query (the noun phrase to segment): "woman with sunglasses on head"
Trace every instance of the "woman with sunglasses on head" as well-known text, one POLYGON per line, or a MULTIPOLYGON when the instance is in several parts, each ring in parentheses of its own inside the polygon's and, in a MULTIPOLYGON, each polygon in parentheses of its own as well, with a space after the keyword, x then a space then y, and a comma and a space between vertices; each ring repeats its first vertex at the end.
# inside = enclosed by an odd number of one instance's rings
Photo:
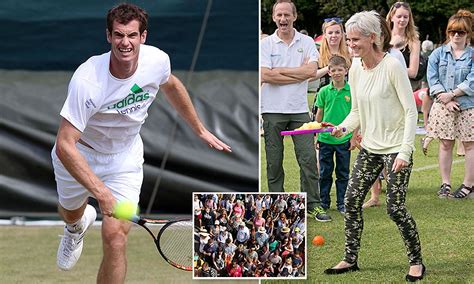
POLYGON ((397 226, 406 248, 410 267, 406 278, 407 282, 421 280, 425 272, 421 254, 421 245, 415 221, 406 208, 405 203, 409 180, 413 164, 412 157, 414 146, 417 112, 408 77, 405 70, 398 60, 384 51, 382 31, 378 14, 374 11, 364 11, 354 15, 345 23, 347 42, 354 55, 361 58, 360 62, 354 61, 349 72, 349 83, 351 87, 352 103, 351 111, 344 121, 332 131, 332 135, 339 137, 350 132, 359 126, 363 137, 360 151, 354 163, 345 197, 345 254, 343 260, 333 267, 325 270, 325 274, 339 274, 359 270, 357 263, 364 223, 362 205, 365 197, 383 167, 387 168, 387 213, 397 226))
MULTIPOLYGON (((319 67, 315 78, 320 80, 318 87, 318 90, 330 83, 329 68, 328 70, 329 59, 334 55, 339 55, 346 59, 347 66, 350 67, 351 63, 351 57, 346 44, 342 19, 337 17, 325 18, 322 26, 322 30, 324 37, 319 50, 320 56, 318 65, 319 67)), ((317 94, 314 99, 312 112, 314 119, 317 111, 316 104, 317 94)))
POLYGON ((474 134, 474 69, 473 62, 474 52, 473 47, 469 45, 472 38, 472 28, 473 14, 466 10, 460 10, 449 18, 446 32, 447 40, 444 44, 433 51, 429 58, 427 77, 430 90, 430 95, 434 100, 428 123, 428 134, 432 137, 440 139, 439 154, 439 164, 442 184, 438 193, 439 197, 448 197, 460 199, 473 195, 474 187, 474 134), (451 182, 450 178, 452 162, 452 152, 455 138, 459 138, 465 149, 465 173, 463 182, 455 192, 451 193, 451 182))
POLYGON ((420 59, 421 45, 419 38, 419 34, 415 25, 411 8, 407 2, 396 2, 391 7, 386 17, 386 19, 390 26, 392 34, 391 44, 402 52, 408 69, 408 74, 413 92, 421 87, 421 80, 414 80, 418 73, 420 59))

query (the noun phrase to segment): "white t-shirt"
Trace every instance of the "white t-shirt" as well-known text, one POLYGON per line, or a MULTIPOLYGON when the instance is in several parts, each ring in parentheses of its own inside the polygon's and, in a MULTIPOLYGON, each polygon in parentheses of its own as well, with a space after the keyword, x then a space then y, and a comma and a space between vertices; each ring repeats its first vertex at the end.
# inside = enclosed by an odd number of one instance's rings
MULTIPOLYGON (((308 57, 308 62, 317 62, 319 58, 319 53, 316 48, 314 41, 311 37, 302 34, 296 31, 293 40, 289 45, 279 38, 276 31, 272 35, 261 40, 260 51, 260 66, 272 69, 278 67, 300 67, 308 57)), ((307 113, 308 109, 307 96, 308 80, 297 83, 283 85, 266 83, 262 85, 261 92, 261 113, 284 113, 288 114, 297 113, 307 113)))
POLYGON ((137 69, 133 75, 126 79, 120 79, 113 77, 109 70, 110 52, 91 57, 76 70, 69 84, 68 95, 60 114, 80 131, 82 132, 81 139, 97 151, 103 153, 117 153, 128 149, 139 136, 139 131, 147 116, 147 111, 156 96, 160 86, 168 81, 171 71, 169 56, 158 48, 146 45, 141 45, 137 69))

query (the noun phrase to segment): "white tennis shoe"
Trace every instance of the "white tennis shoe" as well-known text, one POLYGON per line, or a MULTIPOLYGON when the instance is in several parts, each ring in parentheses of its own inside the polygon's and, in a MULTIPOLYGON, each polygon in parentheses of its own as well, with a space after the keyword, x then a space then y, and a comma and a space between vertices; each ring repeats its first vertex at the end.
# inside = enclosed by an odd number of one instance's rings
POLYGON ((70 233, 66 227, 64 229, 64 234, 62 237, 57 253, 57 266, 62 270, 68 270, 72 269, 79 259, 81 255, 83 246, 83 238, 86 231, 95 220, 97 215, 95 208, 91 205, 87 205, 83 215, 81 219, 82 230, 76 233, 70 233))

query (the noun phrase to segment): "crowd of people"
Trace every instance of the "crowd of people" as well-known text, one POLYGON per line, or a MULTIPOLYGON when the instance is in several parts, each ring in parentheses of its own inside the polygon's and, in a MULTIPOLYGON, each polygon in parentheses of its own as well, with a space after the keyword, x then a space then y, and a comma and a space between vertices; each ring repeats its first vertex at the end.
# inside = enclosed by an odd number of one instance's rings
POLYGON ((194 194, 193 206, 194 210, 195 239, 194 244, 194 277, 304 277, 305 273, 306 237, 306 209, 305 194, 222 194, 211 193, 207 194, 194 194))
MULTIPOLYGON (((405 243, 409 264, 406 281, 420 281, 426 273, 421 254, 421 246, 415 221, 406 208, 405 199, 412 168, 419 109, 423 110, 428 138, 440 140, 439 159, 442 184, 438 192, 440 198, 462 199, 474 195, 474 128, 474 108, 472 28, 473 15, 470 11, 461 9, 449 18, 446 30, 446 42, 436 49, 427 40, 421 44, 410 5, 406 2, 395 2, 385 17, 374 11, 365 11, 354 14, 344 23, 338 16, 324 19, 322 40, 319 49, 309 44, 313 39, 292 27, 298 16, 295 4, 290 0, 276 0, 271 14, 277 28, 274 33, 261 40, 260 68, 261 72, 261 110, 265 143, 268 189, 273 192, 284 191, 283 137, 278 134, 282 131, 295 129, 312 119, 334 127, 333 133, 297 135, 292 137, 301 177, 301 190, 308 192, 308 213, 321 222, 331 221, 328 211, 334 170, 336 178, 336 209, 345 216, 346 249, 344 259, 335 266, 326 270, 326 274, 337 274, 359 270, 357 263, 363 224, 362 209, 380 205, 379 197, 383 178, 387 184, 387 213, 396 224, 405 243), (464 149, 465 171, 463 183, 453 193, 450 178, 454 140, 458 138, 464 149), (313 81, 318 81, 312 116, 308 113, 307 94, 314 91, 313 81), (417 107, 413 93, 423 87, 428 87, 422 100, 423 105, 417 107), (350 151, 356 147, 360 150, 349 174, 350 151), (316 153, 313 148, 319 149, 318 164, 314 161, 316 153), (371 198, 364 203, 367 194, 372 187, 371 198)), ((423 139, 423 147, 425 151, 429 139, 423 139)))

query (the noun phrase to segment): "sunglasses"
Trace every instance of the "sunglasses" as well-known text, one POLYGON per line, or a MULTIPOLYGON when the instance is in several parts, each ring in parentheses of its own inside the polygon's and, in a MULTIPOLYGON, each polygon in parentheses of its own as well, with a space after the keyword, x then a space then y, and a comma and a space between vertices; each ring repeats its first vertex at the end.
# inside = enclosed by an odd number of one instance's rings
POLYGON ((397 9, 403 6, 403 7, 408 8, 409 8, 409 4, 405 2, 397 2, 393 4, 393 7, 397 8, 397 9))
POLYGON ((342 19, 338 17, 334 17, 330 18, 325 18, 324 21, 326 23, 333 21, 337 23, 338 24, 342 23, 342 19))
POLYGON ((468 33, 466 31, 458 30, 448 30, 449 35, 451 36, 455 36, 457 34, 461 37, 462 37, 468 33))

